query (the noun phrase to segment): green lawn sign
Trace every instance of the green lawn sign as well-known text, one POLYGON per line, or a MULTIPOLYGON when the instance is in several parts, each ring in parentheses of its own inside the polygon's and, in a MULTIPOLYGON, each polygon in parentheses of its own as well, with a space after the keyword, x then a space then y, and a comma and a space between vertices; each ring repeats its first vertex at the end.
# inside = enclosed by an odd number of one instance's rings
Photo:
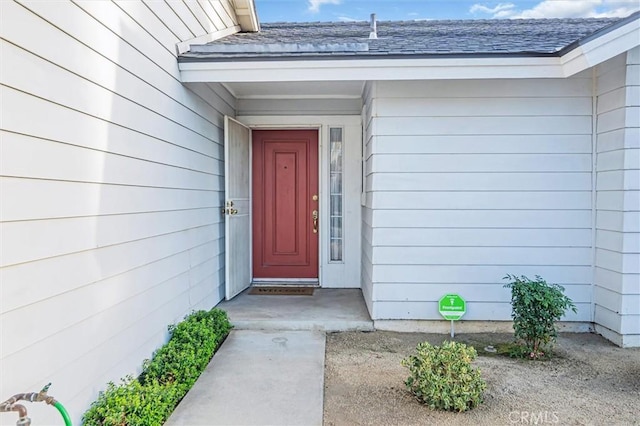
POLYGON ((456 294, 448 294, 439 299, 439 313, 447 320, 451 320, 451 337, 454 338, 454 322, 460 319, 466 312, 466 303, 463 298, 456 294))

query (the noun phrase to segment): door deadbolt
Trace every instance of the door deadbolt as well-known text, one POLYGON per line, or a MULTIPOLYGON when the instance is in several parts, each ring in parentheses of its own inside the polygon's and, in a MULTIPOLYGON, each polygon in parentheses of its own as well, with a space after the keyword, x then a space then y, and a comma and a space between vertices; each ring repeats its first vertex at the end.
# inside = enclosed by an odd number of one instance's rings
POLYGON ((319 211, 315 210, 312 212, 313 228, 313 233, 317 233, 318 231, 318 212, 319 211))

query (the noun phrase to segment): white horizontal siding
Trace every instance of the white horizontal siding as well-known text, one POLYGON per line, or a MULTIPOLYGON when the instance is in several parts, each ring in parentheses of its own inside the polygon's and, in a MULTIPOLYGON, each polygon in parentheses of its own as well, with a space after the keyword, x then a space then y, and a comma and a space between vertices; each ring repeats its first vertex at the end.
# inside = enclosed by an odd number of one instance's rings
MULTIPOLYGON (((466 283, 473 284, 477 283, 492 284, 500 287, 499 283, 504 283, 503 278, 507 273, 525 275, 532 277, 539 273, 541 266, 528 264, 518 265, 446 265, 425 263, 417 265, 374 265, 372 277, 374 282, 393 283, 425 283, 454 285, 466 283)), ((591 266, 555 266, 549 265, 544 268, 545 274, 544 278, 550 282, 556 282, 562 284, 581 284, 588 283, 591 278, 591 266)), ((406 295, 409 300, 412 296, 406 295)))
POLYGON ((19 103, 41 119, 35 121, 30 119, 30 115, 21 114, 14 110, 3 111, 3 125, 6 130, 11 132, 86 148, 134 158, 144 158, 148 161, 203 171, 211 171, 213 166, 211 160, 221 158, 223 148, 217 144, 206 142, 198 146, 185 146, 173 140, 154 137, 109 121, 108 119, 101 119, 88 115, 81 111, 70 109, 34 96, 26 97, 16 90, 3 87, 3 98, 8 105, 19 103), (55 123, 70 122, 75 126, 55 126, 55 123))
POLYGON ((201 4, 195 0, 184 0, 184 2, 193 15, 199 22, 205 33, 215 32, 216 30, 226 28, 226 26, 210 4, 208 8, 208 14, 201 4))
POLYGON ((442 172, 455 173, 464 172, 468 173, 485 172, 563 172, 567 173, 582 172, 591 172, 590 154, 412 154, 386 154, 384 155, 374 155, 373 159, 367 166, 367 171, 374 171, 384 173, 403 172, 408 173, 419 172, 442 172))
POLYGON ((623 346, 640 340, 640 136, 640 86, 639 77, 640 49, 636 49, 610 60, 597 67, 597 153, 596 247, 594 284, 595 320, 598 325, 604 327, 601 332, 623 346))
POLYGON ((537 192, 526 193, 513 191, 492 192, 488 191, 483 192, 459 191, 454 192, 436 191, 427 192, 411 191, 389 192, 376 192, 373 197, 373 207, 377 209, 411 209, 448 210, 452 209, 471 210, 506 210, 517 206, 519 210, 542 210, 552 206, 557 210, 589 209, 591 204, 591 193, 586 191, 579 192, 575 191, 537 192))
POLYGON ((113 185, 107 184, 3 177, 2 179, 3 197, 7 202, 3 204, 1 211, 5 221, 34 220, 115 214, 140 213, 159 211, 182 210, 220 207, 222 196, 219 189, 212 188, 205 190, 182 188, 177 189, 146 187, 131 185, 113 185), (26 198, 23 194, 41 193, 40 197, 26 198))
POLYGON ((636 128, 625 128, 615 130, 605 133, 598 134, 598 152, 604 152, 624 148, 640 148, 640 129, 636 128))
POLYGON ((104 150, 91 149, 25 135, 2 132, 2 136, 5 141, 2 148, 2 158, 0 166, 6 176, 56 180, 60 181, 93 182, 163 188, 183 188, 207 190, 222 177, 222 161, 208 157, 208 170, 197 170, 187 167, 177 167, 170 164, 117 154, 104 150), (18 163, 7 160, 15 157, 32 158, 28 163, 18 163), (60 158, 60 161, 52 162, 51 158, 60 158))
POLYGON ((425 228, 377 228, 373 230, 373 244, 380 246, 404 246, 406 242, 413 239, 416 245, 421 244, 427 247, 520 247, 524 246, 529 247, 591 247, 591 229, 558 229, 553 232, 541 232, 537 229, 514 228, 510 229, 480 228, 425 228))
POLYGON ((439 265, 521 265, 525 264, 543 267, 552 265, 581 266, 590 266, 590 248, 508 247, 417 247, 407 246, 400 248, 394 247, 376 247, 373 258, 374 264, 379 265, 387 264, 418 265, 428 262, 439 265))
POLYGON ((187 5, 185 1, 176 1, 172 2, 166 2, 169 6, 180 18, 187 26, 192 34, 196 36, 207 32, 202 22, 200 22, 187 5))
MULTIPOLYGON (((34 55, 13 48, 9 45, 3 45, 4 58, 11 57, 12 61, 3 61, 1 69, 5 85, 22 92, 29 88, 31 94, 46 100, 86 114, 159 139, 185 139, 185 147, 196 150, 209 145, 212 140, 209 136, 216 127, 199 118, 184 117, 180 120, 169 115, 164 117, 161 108, 157 111, 149 107, 141 107, 140 103, 120 96, 112 90, 108 90, 93 82, 79 77, 63 68, 44 62, 34 55), (59 85, 50 85, 43 83, 52 78, 59 80, 59 85), (78 96, 78 92, 70 92, 64 87, 77 87, 82 96, 78 96), (194 126, 186 126, 183 121, 191 120, 195 121, 194 126), (125 112, 134 108, 138 113, 134 115, 125 112), (31 81, 39 82, 33 88, 31 81), (22 65, 26 71, 20 72, 22 65)), ((164 98, 168 103, 172 100, 164 98)))
POLYGON ((609 270, 601 267, 596 267, 594 282, 600 287, 620 292, 622 294, 638 294, 640 290, 638 286, 638 276, 634 274, 624 274, 618 271, 609 270))
MULTIPOLYGON (((394 135, 428 135, 451 134, 475 136, 474 135, 558 135, 591 135, 591 116, 548 116, 543 119, 539 117, 518 116, 512 117, 490 117, 464 116, 464 121, 457 117, 381 117, 376 120, 378 134, 383 136, 394 135)), ((459 112, 464 115, 464 110, 459 112)))
POLYGON ((627 252, 633 253, 636 252, 640 252, 640 240, 635 238, 632 233, 625 233, 617 231, 611 231, 600 229, 598 229, 596 235, 596 246, 603 249, 614 250, 618 249, 621 247, 627 252))
MULTIPOLYGON (((438 305, 437 301, 429 301, 425 302, 413 301, 404 301, 400 302, 390 301, 383 301, 375 304, 374 312, 377 319, 383 320, 388 319, 427 320, 442 319, 438 311, 438 305)), ((509 320, 511 313, 511 304, 507 302, 500 303, 495 301, 487 302, 481 302, 473 300, 471 304, 467 299, 466 312, 463 318, 468 321, 492 321, 509 320)), ((586 322, 590 321, 590 303, 576 303, 577 313, 570 312, 562 318, 565 321, 573 321, 586 322)))
MULTIPOLYGON (((41 382, 44 376, 55 385, 55 394, 53 388, 50 393, 61 400, 65 397, 64 403, 72 415, 76 415, 71 402, 76 399, 91 401, 94 397, 90 396, 104 389, 105 382, 131 373, 136 366, 132 366, 130 359, 143 359, 149 356, 147 352, 149 347, 156 347, 162 343, 166 337, 166 331, 157 329, 156 324, 165 320, 166 315, 180 316, 185 309, 189 309, 189 302, 186 292, 176 293, 171 289, 185 288, 189 277, 185 274, 157 285, 157 293, 164 299, 159 299, 156 294, 148 292, 104 312, 97 312, 95 316, 49 336, 32 346, 41 353, 48 353, 47 362, 34 363, 29 369, 23 368, 23 354, 16 353, 2 360, 6 370, 2 380, 9 384, 24 380, 33 383, 41 382), (79 371, 91 374, 91 381, 77 381, 78 387, 70 387, 66 384, 79 371), (84 348, 81 354, 74 353, 70 358, 69 352, 52 350, 59 345, 71 348, 77 346, 79 338, 84 348), (130 343, 137 342, 137 346, 130 343)), ((44 423, 57 424, 59 418, 52 417, 44 423)), ((30 417, 43 419, 32 414, 32 408, 37 409, 35 404, 29 407, 30 417)), ((2 418, 9 424, 9 415, 2 418)))
POLYGON ((509 135, 476 135, 472 138, 459 135, 420 135, 416 136, 378 136, 375 141, 375 149, 378 154, 492 154, 569 154, 577 153, 586 154, 591 154, 591 135, 585 135, 521 135, 516 138, 509 135))
POLYGON ((578 315, 570 314, 564 319, 572 321, 590 321, 592 246, 592 91, 592 80, 589 73, 565 80, 394 82, 377 82, 371 114, 371 145, 366 152, 366 203, 372 207, 371 251, 374 310, 375 319, 439 319, 437 300, 446 293, 458 293, 465 297, 469 306, 465 320, 510 320, 509 290, 503 288, 505 274, 541 275, 549 281, 569 285, 568 293, 579 306, 578 315))
MULTIPOLYGON (((413 283, 401 284, 393 283, 389 284, 381 283, 377 283, 375 289, 376 297, 382 300, 391 301, 403 301, 407 300, 407 295, 412 295, 410 300, 418 302, 437 302, 442 296, 450 291, 450 284, 433 284, 413 283)), ((474 299, 476 302, 485 303, 495 302, 502 303, 510 303, 511 299, 511 293, 509 289, 502 286, 497 286, 494 284, 470 283, 468 284, 458 284, 456 291, 462 294, 478 294, 474 299)), ((590 285, 565 285, 565 294, 571 298, 576 303, 590 303, 590 285)))
MULTIPOLYGON (((376 314, 379 319, 432 319, 440 317, 437 308, 438 300, 444 295, 452 292, 452 284, 430 283, 399 284, 395 283, 375 283, 375 298, 384 302, 376 303, 376 314)), ((455 292, 462 295, 474 295, 472 304, 467 298, 467 311, 464 320, 504 320, 510 318, 511 310, 510 300, 511 296, 510 290, 494 283, 460 283, 455 285, 455 292)), ((577 314, 571 313, 565 318, 570 321, 590 321, 590 285, 586 284, 564 285, 566 295, 570 297, 579 309, 577 314)))
POLYGON ((191 229, 198 229, 220 221, 211 219, 221 214, 218 208, 184 209, 186 210, 158 211, 143 213, 133 213, 63 218, 53 221, 49 219, 39 220, 25 220, 0 223, 0 229, 3 235, 3 243, 16 248, 11 253, 3 253, 2 266, 14 265, 41 259, 109 246, 166 235, 191 229), (20 244, 21 240, 27 240, 29 244, 20 244))
MULTIPOLYGON (((149 9, 154 16, 161 22, 178 41, 185 41, 194 38, 201 33, 193 33, 185 23, 182 17, 175 13, 168 2, 164 2, 152 0, 143 0, 142 2, 145 7, 149 9)), ((175 43, 165 46, 168 50, 175 52, 175 43)), ((122 1, 117 3, 122 7, 122 3, 135 3, 133 2, 122 1)), ((146 23, 150 21, 145 20, 141 21, 146 23)), ((152 33, 156 34, 157 30, 152 33)))
POLYGON ((370 190, 374 187, 380 191, 389 191, 400 188, 406 191, 495 191, 588 191, 591 186, 591 172, 582 172, 556 173, 552 172, 538 173, 533 172, 529 173, 525 172, 512 173, 499 171, 490 173, 446 172, 437 173, 433 172, 415 173, 377 173, 368 180, 366 188, 370 190))
POLYGON ((583 97, 591 93, 592 85, 591 75, 587 73, 578 75, 569 79, 508 80, 459 80, 455 82, 435 81, 428 82, 404 81, 391 81, 377 84, 375 99, 396 98, 491 98, 523 98, 528 99, 537 97, 554 99, 559 98, 583 97))
POLYGON ((545 229, 552 233, 554 229, 589 229, 591 225, 591 211, 577 210, 544 210, 443 210, 374 210, 373 215, 373 223, 374 227, 395 228, 493 228, 501 229, 518 228, 533 228, 543 230, 545 229))
POLYGON ((237 103, 237 114, 257 116, 264 115, 360 115, 362 104, 361 98, 355 99, 253 99, 239 99, 237 103))
POLYGON ((363 90, 362 109, 362 124, 363 128, 362 145, 362 149, 363 189, 362 187, 363 195, 361 234, 361 287, 367 308, 371 317, 374 318, 374 298, 373 271, 374 265, 372 260, 373 256, 373 234, 374 230, 373 223, 373 211, 371 203, 371 184, 372 176, 366 170, 371 159, 370 153, 375 142, 372 126, 372 111, 374 99, 373 95, 377 87, 377 83, 367 82, 363 90))
MULTIPOLYGON (((176 26, 180 27, 179 19, 174 13, 172 17, 165 15, 165 19, 172 22, 164 22, 153 10, 153 6, 168 7, 162 2, 150 2, 147 4, 142 1, 128 1, 116 0, 116 5, 132 18, 138 25, 146 31, 162 46, 170 53, 176 55, 175 45, 184 39, 176 34, 180 32, 175 30, 176 26)), ((183 40, 185 40, 192 37, 188 37, 183 40)))
POLYGON ((377 111, 379 116, 390 117, 459 117, 462 110, 468 112, 468 117, 475 117, 550 116, 583 116, 591 114, 591 101, 589 97, 559 98, 547 97, 543 98, 537 97, 495 98, 491 97, 481 98, 414 98, 408 99, 400 97, 396 98, 386 98, 378 101, 377 111))
MULTIPOLYGON (((136 371, 166 337, 166 327, 194 309, 211 308, 221 299, 224 279, 223 227, 220 209, 223 199, 223 116, 235 114, 235 98, 218 84, 185 86, 179 80, 175 44, 237 23, 227 0, 179 2, 0 2, 2 119, 0 163, 2 256, 0 263, 1 394, 40 389, 43 383, 55 382, 55 396, 69 408, 75 424, 106 382, 136 371), (38 362, 46 352, 47 363, 38 362)), ((34 410, 33 423, 56 423, 56 414, 34 410)), ((6 415, 0 422, 15 422, 6 415)))

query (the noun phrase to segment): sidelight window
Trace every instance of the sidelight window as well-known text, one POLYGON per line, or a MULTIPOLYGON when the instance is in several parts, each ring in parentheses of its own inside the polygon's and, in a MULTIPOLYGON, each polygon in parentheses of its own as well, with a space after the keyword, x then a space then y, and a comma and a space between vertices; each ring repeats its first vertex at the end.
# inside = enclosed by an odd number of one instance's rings
POLYGON ((330 261, 339 262, 343 260, 343 193, 344 195, 343 164, 344 151, 343 142, 343 129, 338 127, 330 127, 330 133, 330 215, 330 261))

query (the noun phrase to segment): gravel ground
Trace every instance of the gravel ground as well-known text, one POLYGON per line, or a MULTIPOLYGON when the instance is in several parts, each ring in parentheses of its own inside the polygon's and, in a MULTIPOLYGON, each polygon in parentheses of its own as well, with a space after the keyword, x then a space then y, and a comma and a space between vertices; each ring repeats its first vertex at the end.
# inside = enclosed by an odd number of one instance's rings
POLYGON ((531 361, 512 359, 483 352, 483 347, 511 341, 512 336, 505 334, 478 334, 456 335, 455 340, 473 345, 480 355, 474 363, 480 368, 487 383, 483 404, 470 412, 458 413, 434 411, 422 405, 405 389, 404 383, 409 371, 400 365, 401 360, 412 353, 419 342, 428 341, 437 345, 450 336, 416 333, 400 333, 378 331, 369 333, 357 332, 332 333, 327 335, 325 379, 324 426, 353 425, 528 425, 534 424, 585 425, 640 425, 640 348, 621 349, 594 334, 562 334, 557 341, 554 359, 543 361, 531 361))

